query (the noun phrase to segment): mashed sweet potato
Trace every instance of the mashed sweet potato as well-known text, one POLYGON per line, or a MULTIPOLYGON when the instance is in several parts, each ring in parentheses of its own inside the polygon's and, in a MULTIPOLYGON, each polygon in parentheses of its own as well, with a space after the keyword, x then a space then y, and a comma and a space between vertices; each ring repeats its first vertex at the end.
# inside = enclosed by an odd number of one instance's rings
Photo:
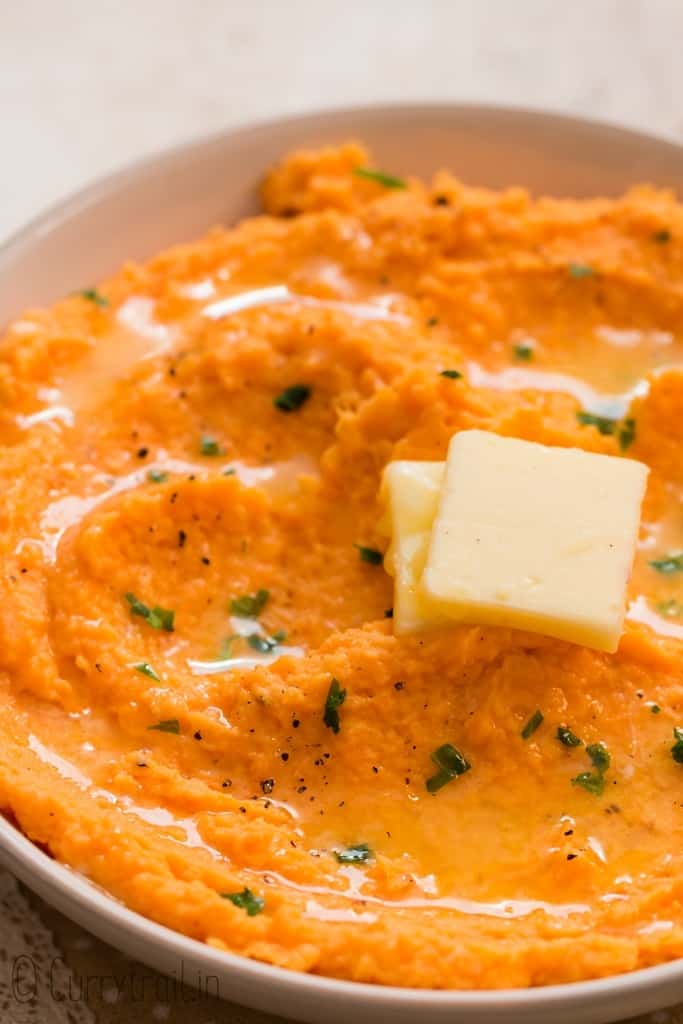
POLYGON ((616 201, 533 200, 519 189, 496 193, 466 187, 444 172, 431 185, 356 173, 371 160, 358 145, 291 156, 269 174, 262 191, 266 214, 167 252, 45 310, 31 310, 9 327, 0 349, 0 539, 4 566, 0 604, 0 805, 29 837, 142 914, 212 945, 294 969, 372 982, 439 988, 528 986, 608 975, 683 956, 683 732, 681 657, 683 634, 683 371, 683 212, 671 195, 642 186, 616 201), (652 467, 640 545, 630 588, 627 629, 616 656, 502 628, 454 627, 414 637, 392 636, 391 581, 380 564, 378 481, 390 459, 442 459, 454 431, 475 427, 552 444, 638 458, 652 467), (430 794, 431 753, 446 742, 463 751, 472 769, 430 794), (600 742, 610 755, 607 768, 588 753, 600 742))

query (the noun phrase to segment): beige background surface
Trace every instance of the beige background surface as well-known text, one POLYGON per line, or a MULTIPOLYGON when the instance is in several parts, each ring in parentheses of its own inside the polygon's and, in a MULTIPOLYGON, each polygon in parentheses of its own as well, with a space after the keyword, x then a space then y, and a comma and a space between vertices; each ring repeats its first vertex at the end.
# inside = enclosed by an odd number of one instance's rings
MULTIPOLYGON (((469 100, 538 106, 601 117, 683 140, 682 0, 358 0, 0 0, 0 240, 50 203, 97 176, 166 145, 234 124, 314 107, 396 100, 469 100)), ((266 1018, 205 998, 189 1004, 146 968, 131 963, 19 890, 14 880, 0 873, 0 1024, 132 1024, 154 1020, 178 1024, 266 1024, 266 1018), (12 994, 12 966, 27 952, 36 966, 33 999, 31 973, 12 994)), ((683 1022, 683 1010, 654 1014, 652 1024, 683 1022)))

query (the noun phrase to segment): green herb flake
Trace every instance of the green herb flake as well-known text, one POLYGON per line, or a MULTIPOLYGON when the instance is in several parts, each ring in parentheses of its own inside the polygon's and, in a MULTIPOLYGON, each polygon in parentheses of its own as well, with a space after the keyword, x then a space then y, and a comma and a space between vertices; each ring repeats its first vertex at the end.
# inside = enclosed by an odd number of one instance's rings
POLYGON ((600 774, 604 774, 610 766, 611 758, 608 750, 603 742, 587 745, 586 751, 594 767, 600 774))
POLYGON ((221 893, 221 897, 230 901, 237 907, 243 909, 249 917, 255 916, 262 912, 265 906, 265 899, 253 893, 251 889, 245 887, 242 891, 231 893, 221 893))
POLYGON ((661 708, 660 706, 656 704, 652 704, 650 708, 651 713, 657 715, 661 713, 661 708))
POLYGON ((334 851, 336 859, 340 864, 348 864, 365 863, 374 857, 373 852, 367 843, 360 843, 338 851, 334 851))
POLYGON ((155 469, 150 469, 147 474, 147 478, 150 482, 157 483, 163 483, 167 481, 170 475, 166 472, 155 469))
POLYGON ((586 746, 586 751, 594 767, 594 771, 582 772, 571 780, 573 785, 579 786, 594 795, 599 796, 603 794, 605 785, 604 776, 610 765, 611 757, 604 743, 600 742, 586 746))
POLYGON ((544 715, 538 708, 529 719, 521 731, 520 735, 525 740, 529 739, 536 731, 544 721, 544 715))
POLYGON ((671 754, 675 763, 683 764, 683 728, 678 727, 674 727, 673 732, 675 742, 671 749, 671 754))
POLYGON ((457 748, 450 743, 446 743, 437 748, 431 755, 431 759, 440 771, 426 780, 426 788, 431 793, 435 793, 448 783, 457 777, 464 774, 471 769, 471 765, 457 748))
POLYGON ((310 398, 312 392, 309 386, 301 384, 297 384, 286 388, 277 396, 272 400, 275 407, 284 413, 288 413, 296 411, 303 406, 306 401, 310 398))
POLYGON ((626 451, 636 439, 636 420, 630 417, 620 420, 581 410, 576 413, 578 422, 584 426, 595 426, 601 435, 606 436, 616 435, 619 446, 622 451, 626 451))
POLYGON ((520 343, 515 345, 513 350, 515 358, 521 361, 530 361, 533 357, 534 351, 533 346, 527 343, 520 343))
POLYGON ((268 638, 255 634, 250 634, 247 639, 248 644, 251 648, 259 653, 267 654, 270 653, 275 645, 271 646, 268 638))
POLYGON ((174 632, 174 611, 157 606, 151 608, 138 599, 133 593, 128 592, 124 595, 130 606, 132 614, 142 617, 152 628, 169 632, 174 632))
POLYGON ((360 560, 366 563, 374 565, 380 565, 383 559, 383 555, 379 550, 358 544, 353 545, 356 547, 359 553, 360 560))
POLYGON ((455 369, 447 369, 440 371, 440 376, 449 379, 461 379, 463 376, 462 372, 455 369))
POLYGON ((569 263, 567 268, 569 276, 574 279, 582 279, 595 276, 595 270, 590 265, 574 262, 569 263))
POLYGON ((200 454, 204 456, 219 456, 223 453, 218 441, 208 435, 203 435, 200 440, 199 449, 200 454))
POLYGON ((431 316, 426 322, 426 327, 433 327, 439 325, 439 318, 435 316, 431 316))
POLYGON ((565 746, 571 748, 575 748, 582 745, 582 740, 571 731, 568 727, 562 725, 557 728, 556 738, 565 746))
POLYGON ((157 724, 148 726, 148 730, 154 731, 158 731, 171 734, 180 734, 180 724, 178 719, 160 720, 157 724))
POLYGON ((160 681, 160 677, 149 663, 143 662, 133 666, 136 671, 156 681, 160 681))
POLYGON ((677 618, 683 616, 683 605, 675 599, 668 599, 657 602, 656 607, 657 612, 661 615, 668 618, 677 618))
POLYGON ((598 415, 582 410, 577 412, 577 420, 582 425, 595 426, 602 436, 614 435, 619 421, 615 419, 598 415))
POLYGON ((94 288, 88 288, 80 292, 80 296, 84 299, 102 308, 105 308, 109 306, 109 300, 96 289, 94 288))
POLYGON ((636 420, 630 417, 623 420, 620 425, 617 435, 619 445, 621 450, 624 451, 628 449, 634 441, 636 437, 636 420))
POLYGON ((270 595, 269 591, 265 589, 258 589, 254 595, 246 594, 230 600, 230 611, 237 616, 252 618, 258 617, 269 599, 270 595))
POLYGON ((653 241, 659 244, 665 244, 671 241, 672 237, 671 231, 665 228, 653 232, 652 237, 653 241))
POLYGON ((683 571, 683 552, 680 553, 667 555, 659 559, 650 560, 649 565, 657 571, 664 574, 669 574, 683 571))
POLYGON ((358 177, 372 181, 388 189, 404 189, 408 186, 405 180, 396 176, 368 167, 360 166, 353 169, 353 173, 358 177))
POLYGON ((324 707, 323 720, 326 727, 330 728, 336 735, 340 730, 340 720, 338 708, 345 702, 347 693, 346 689, 342 689, 338 680, 333 677, 329 687, 324 707))
POLYGON ((250 647, 260 653, 267 654, 272 653, 286 638, 286 633, 280 630, 271 636, 262 636, 258 634, 252 634, 248 636, 247 641, 250 647))
POLYGON ((594 795, 599 796, 603 794, 605 785, 603 775, 599 772, 591 772, 587 771, 579 774, 571 780, 573 785, 583 788, 588 792, 594 795))

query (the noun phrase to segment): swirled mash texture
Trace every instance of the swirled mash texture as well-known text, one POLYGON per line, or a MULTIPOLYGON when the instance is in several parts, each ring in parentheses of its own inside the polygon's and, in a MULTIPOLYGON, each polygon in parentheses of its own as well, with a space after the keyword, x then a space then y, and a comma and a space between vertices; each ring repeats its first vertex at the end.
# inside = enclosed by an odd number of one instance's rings
POLYGON ((51 854, 144 915, 215 947, 293 969, 361 981, 433 988, 486 988, 539 985, 614 974, 683 956, 683 777, 671 731, 683 725, 682 642, 683 326, 683 211, 671 195, 642 185, 617 200, 532 198, 518 187, 499 192, 466 186, 444 171, 430 183, 375 175, 370 155, 352 143, 284 158, 264 179, 262 214, 135 265, 46 309, 30 309, 9 326, 0 347, 0 806, 22 831, 51 854), (416 635, 394 636, 379 492, 383 469, 393 460, 443 462, 450 437, 464 428, 639 460, 650 469, 623 639, 614 655, 508 628, 447 623, 416 635))

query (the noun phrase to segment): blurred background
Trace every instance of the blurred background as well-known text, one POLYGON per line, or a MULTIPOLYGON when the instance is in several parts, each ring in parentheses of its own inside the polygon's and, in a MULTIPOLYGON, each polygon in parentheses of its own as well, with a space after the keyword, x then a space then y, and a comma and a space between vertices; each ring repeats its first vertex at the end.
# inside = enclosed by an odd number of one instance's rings
MULTIPOLYGON (((99 176, 166 146, 246 122, 317 108, 395 101, 456 100, 531 106, 601 118, 683 140, 683 64, 679 52, 683 31, 683 0, 369 0, 27 0, 0 0, 0 241, 54 201, 99 176)), ((0 871, 0 1024, 142 1024, 151 1021, 186 1024, 264 1024, 272 1018, 206 999, 189 1007, 183 1000, 167 998, 164 980, 97 941, 23 890, 8 874, 0 871), (40 978, 32 1003, 11 1001, 8 963, 28 953, 43 967, 59 960, 59 984, 73 993, 66 1003, 56 1000, 40 978), (96 982, 84 996, 83 983, 89 976, 96 982)), ((654 1014, 650 1024, 683 1022, 683 1010, 654 1014)))
POLYGON ((0 193, 0 240, 51 202, 97 176, 167 145, 252 120, 322 107, 404 100, 464 100, 536 106, 604 118, 679 138, 683 137, 683 66, 676 45, 683 37, 683 2, 676 0, 377 0, 15 0, 0 0, 0 111, 2 174, 0 193))

